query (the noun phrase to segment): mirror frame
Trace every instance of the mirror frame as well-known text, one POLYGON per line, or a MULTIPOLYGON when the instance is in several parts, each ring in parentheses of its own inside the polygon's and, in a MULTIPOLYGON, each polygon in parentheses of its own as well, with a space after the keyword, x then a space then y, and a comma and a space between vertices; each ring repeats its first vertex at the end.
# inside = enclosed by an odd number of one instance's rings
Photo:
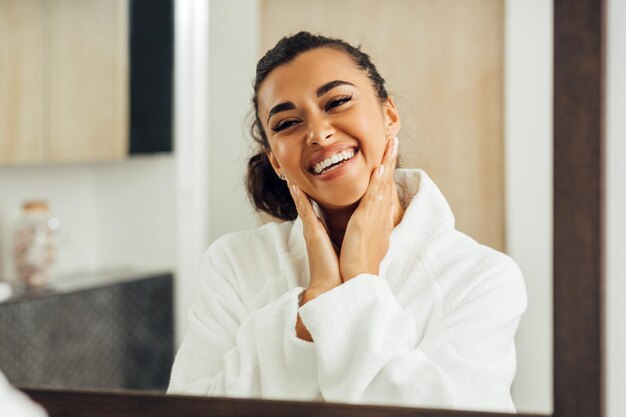
MULTIPOLYGON (((604 345, 604 191, 605 23, 605 0, 554 0, 554 67, 553 138, 554 142, 553 249, 554 294, 553 299, 554 346, 553 391, 555 417, 601 417, 605 416, 604 345)), ((50 416, 99 417, 114 415, 119 417, 160 416, 255 416, 259 415, 286 416, 395 416, 430 416, 434 417, 485 416, 506 416, 511 414, 307 402, 175 396, 152 393, 128 393, 79 390, 21 388, 48 410, 50 416)))

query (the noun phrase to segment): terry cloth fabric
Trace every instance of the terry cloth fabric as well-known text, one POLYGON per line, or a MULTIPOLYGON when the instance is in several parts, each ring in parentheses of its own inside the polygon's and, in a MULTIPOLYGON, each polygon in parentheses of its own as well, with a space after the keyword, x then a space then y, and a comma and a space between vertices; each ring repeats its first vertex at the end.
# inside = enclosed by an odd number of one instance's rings
POLYGON ((10 385, 2 373, 0 371, 0 416, 15 417, 47 417, 46 411, 38 404, 34 402, 27 396, 10 385))
POLYGON ((197 395, 300 400, 515 412, 510 390, 516 367, 514 335, 527 302, 524 282, 520 270, 511 258, 479 243, 455 229, 453 215, 443 195, 423 170, 399 169, 394 173, 399 193, 406 210, 402 220, 392 231, 388 252, 381 263, 379 276, 361 274, 300 307, 298 298, 309 283, 308 262, 301 220, 267 224, 255 230, 229 234, 215 241, 204 255, 196 300, 189 310, 189 329, 174 362, 169 392, 197 395), (307 342, 296 337, 295 326, 298 312, 315 342, 307 342))

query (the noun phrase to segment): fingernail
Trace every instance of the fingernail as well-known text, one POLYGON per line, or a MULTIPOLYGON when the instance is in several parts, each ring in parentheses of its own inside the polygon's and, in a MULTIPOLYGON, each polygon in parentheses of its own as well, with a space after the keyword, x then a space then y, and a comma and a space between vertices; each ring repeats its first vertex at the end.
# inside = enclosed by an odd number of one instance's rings
POLYGON ((378 169, 377 175, 379 178, 383 175, 385 167, 383 166, 385 165, 380 165, 378 169))
POLYGON ((291 186, 293 191, 293 192, 296 196, 299 195, 299 190, 296 184, 294 183, 293 182, 291 186))
POLYGON ((392 158, 396 158, 396 157, 398 153, 399 144, 399 140, 397 136, 393 138, 393 145, 392 154, 392 158))

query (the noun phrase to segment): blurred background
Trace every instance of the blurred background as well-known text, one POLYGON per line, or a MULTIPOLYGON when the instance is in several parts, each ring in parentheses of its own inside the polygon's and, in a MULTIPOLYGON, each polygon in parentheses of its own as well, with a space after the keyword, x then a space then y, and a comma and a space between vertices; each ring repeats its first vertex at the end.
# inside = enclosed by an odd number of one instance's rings
MULTIPOLYGON (((549 413, 552 409, 552 4, 541 0, 151 0, 0 0, 0 281, 11 284, 0 291, 0 368, 14 384, 164 390, 174 353, 186 331, 186 311, 193 299, 201 255, 213 240, 226 233, 256 227, 261 223, 246 199, 242 174, 254 146, 247 133, 255 63, 280 37, 303 29, 339 37, 361 46, 372 57, 402 115, 400 155, 402 166, 424 168, 447 196, 462 232, 515 258, 525 276, 529 302, 517 335, 518 370, 512 393, 519 412, 549 413), (25 222, 24 201, 45 201, 44 220, 54 237, 50 273, 41 285, 25 286, 19 272, 20 259, 15 255, 16 232, 25 222)), ((623 80, 610 78, 626 65, 625 53, 611 49, 623 32, 609 12, 609 84, 624 89, 623 80)), ((608 146, 625 151, 617 137, 626 131, 619 115, 612 113, 624 99, 609 90, 608 146)), ((622 285, 616 275, 626 272, 610 248, 626 248, 609 226, 609 287, 622 285)), ((626 203, 609 195, 609 222, 626 230, 615 210, 626 203)), ((625 343, 621 336, 609 336, 609 356, 625 343)), ((609 156, 609 189, 620 168, 609 156)), ((617 312, 618 303, 609 299, 609 329, 617 312)), ((624 377, 611 370, 609 391, 624 377)))

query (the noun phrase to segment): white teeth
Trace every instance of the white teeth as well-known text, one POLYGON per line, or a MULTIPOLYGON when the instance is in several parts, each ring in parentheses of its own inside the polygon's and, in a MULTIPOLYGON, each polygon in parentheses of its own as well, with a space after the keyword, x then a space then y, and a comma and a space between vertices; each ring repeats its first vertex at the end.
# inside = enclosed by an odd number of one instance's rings
POLYGON ((355 154, 355 149, 351 149, 336 154, 321 161, 316 164, 313 168, 314 174, 320 174, 326 168, 331 165, 335 164, 341 161, 351 159, 355 154))

